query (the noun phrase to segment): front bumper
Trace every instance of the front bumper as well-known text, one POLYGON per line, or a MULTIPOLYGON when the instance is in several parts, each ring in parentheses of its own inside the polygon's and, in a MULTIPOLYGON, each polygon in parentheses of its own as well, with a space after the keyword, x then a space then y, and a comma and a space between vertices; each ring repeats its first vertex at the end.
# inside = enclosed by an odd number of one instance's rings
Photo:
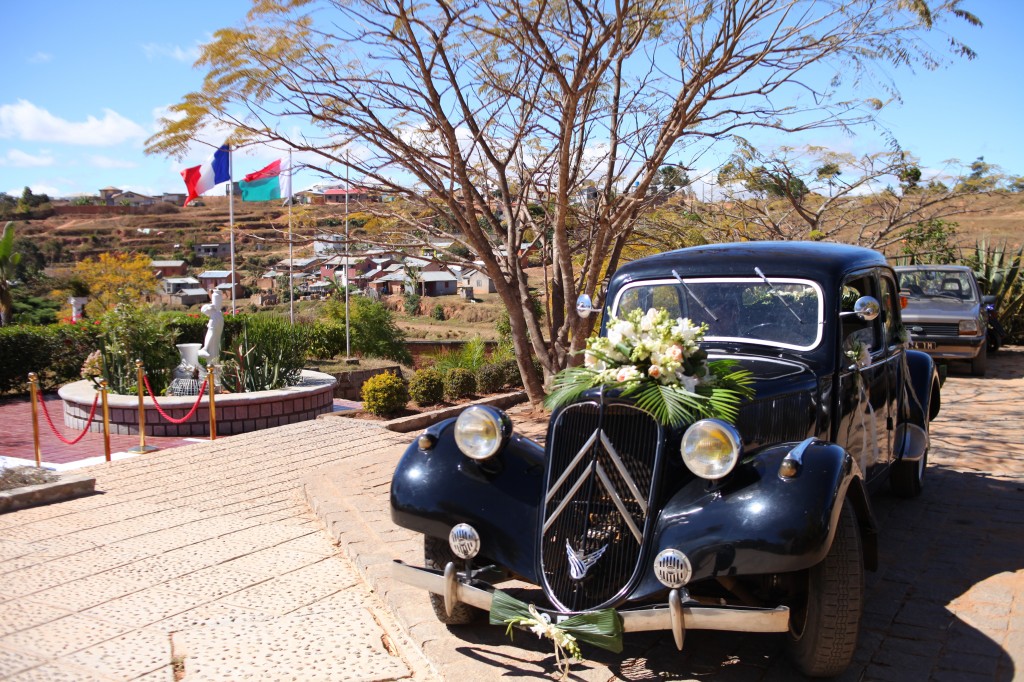
POLYGON ((985 343, 985 337, 981 336, 953 338, 949 337, 941 337, 913 336, 910 349, 923 351, 934 359, 951 360, 973 360, 979 354, 985 343))
MULTIPOLYGON (((672 630, 677 648, 681 651, 686 629, 695 629, 766 633, 785 633, 789 627, 789 607, 762 608, 735 606, 711 606, 688 601, 685 590, 671 590, 667 604, 617 611, 623 622, 623 632, 672 630)), ((397 561, 393 565, 393 576, 396 580, 443 596, 449 614, 459 602, 490 612, 493 587, 481 581, 465 582, 453 563, 448 563, 444 572, 412 566, 397 561)), ((548 613, 554 620, 565 615, 554 611, 538 608, 541 613, 548 613)))

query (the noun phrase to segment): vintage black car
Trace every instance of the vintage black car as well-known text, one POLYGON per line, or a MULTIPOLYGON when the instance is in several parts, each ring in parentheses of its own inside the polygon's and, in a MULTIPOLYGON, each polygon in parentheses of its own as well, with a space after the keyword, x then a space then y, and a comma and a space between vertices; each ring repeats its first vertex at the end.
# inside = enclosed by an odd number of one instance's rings
POLYGON ((491 607, 493 583, 509 576, 541 587, 548 603, 537 605, 552 618, 613 607, 626 631, 671 630, 681 649, 686 628, 786 633, 789 654, 800 671, 811 676, 835 676, 847 666, 856 647, 863 599, 863 570, 876 568, 878 527, 869 495, 888 481, 896 493, 910 498, 920 493, 929 444, 928 425, 940 408, 939 377, 928 354, 907 350, 896 277, 879 252, 837 244, 761 242, 703 246, 650 256, 620 268, 609 281, 604 317, 655 306, 709 325, 702 346, 712 358, 732 358, 755 375, 755 396, 741 404, 735 425, 714 418, 668 428, 615 392, 595 389, 552 413, 545 447, 515 433, 508 417, 499 410, 477 406, 427 429, 406 451, 392 480, 391 499, 393 522, 425 535, 425 569, 395 563, 396 578, 428 590, 439 620, 451 624, 467 623, 491 607))

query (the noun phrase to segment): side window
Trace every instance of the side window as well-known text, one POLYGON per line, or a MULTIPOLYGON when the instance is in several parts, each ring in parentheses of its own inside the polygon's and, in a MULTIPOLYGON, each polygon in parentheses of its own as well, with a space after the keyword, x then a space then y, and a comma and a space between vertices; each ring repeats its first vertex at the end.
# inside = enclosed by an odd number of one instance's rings
POLYGON ((893 280, 887 275, 882 275, 881 280, 881 297, 880 301, 882 312, 882 323, 885 342, 888 347, 899 343, 897 332, 898 318, 897 288, 893 280))
MULTIPOLYGON (((854 343, 861 343, 873 352, 880 350, 882 346, 880 318, 873 321, 865 321, 852 314, 841 316, 842 336, 842 343, 845 351, 854 343)), ((840 308, 843 313, 852 313, 856 300, 863 296, 872 296, 879 299, 876 281, 872 274, 866 274, 852 277, 845 282, 842 288, 840 308)))

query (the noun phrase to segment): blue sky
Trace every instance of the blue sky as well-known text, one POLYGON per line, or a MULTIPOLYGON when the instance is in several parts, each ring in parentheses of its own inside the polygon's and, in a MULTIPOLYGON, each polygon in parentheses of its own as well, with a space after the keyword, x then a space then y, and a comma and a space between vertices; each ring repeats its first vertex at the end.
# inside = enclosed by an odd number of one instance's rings
MULTIPOLYGON (((184 191, 179 169, 200 163, 210 152, 198 147, 184 162, 143 154, 144 140, 154 132, 159 112, 202 84, 202 73, 192 68, 200 44, 210 39, 216 29, 241 23, 250 0, 180 0, 174 4, 117 0, 49 1, 45 13, 30 3, 13 3, 4 9, 6 31, 0 46, 4 74, 0 91, 0 192, 19 194, 24 186, 56 196, 93 193, 109 184, 147 194, 184 191)), ((966 0, 964 7, 978 15, 986 25, 981 30, 957 23, 956 34, 980 53, 976 61, 960 61, 938 71, 898 72, 893 75, 905 103, 888 107, 879 117, 903 146, 920 158, 924 167, 939 168, 950 157, 969 162, 979 156, 1015 175, 1024 174, 1024 135, 1020 134, 1024 95, 1016 71, 1020 27, 1024 25, 1024 2, 1013 0, 966 0)), ((824 130, 807 141, 840 150, 864 153, 884 150, 881 136, 865 127, 852 138, 824 130)), ((262 159, 236 159, 236 177, 264 165, 273 154, 266 150, 262 159)), ((317 179, 298 177, 296 189, 312 184, 317 179)), ((940 48, 941 35, 929 37, 940 48)))

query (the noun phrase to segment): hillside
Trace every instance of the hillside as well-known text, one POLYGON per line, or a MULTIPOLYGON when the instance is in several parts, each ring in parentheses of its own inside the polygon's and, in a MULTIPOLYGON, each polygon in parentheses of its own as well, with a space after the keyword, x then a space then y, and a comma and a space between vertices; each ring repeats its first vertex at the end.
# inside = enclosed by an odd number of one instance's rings
MULTIPOLYGON (((50 258, 60 252, 60 261, 68 263, 106 251, 117 250, 145 252, 158 259, 180 258, 190 253, 193 243, 229 240, 227 197, 203 197, 204 206, 180 208, 177 212, 163 215, 133 215, 104 217, 67 215, 19 223, 17 229, 18 235, 32 237, 50 258)), ((235 202, 236 261, 243 274, 255 275, 263 266, 287 255, 287 246, 283 239, 287 226, 287 208, 273 205, 235 202)), ((977 240, 985 239, 1013 244, 1021 242, 1024 223, 1024 194, 1007 194, 998 196, 980 197, 971 202, 970 212, 950 218, 958 224, 958 241, 964 245, 972 245, 977 240)), ((339 219, 345 214, 341 205, 302 207, 318 220, 339 219)), ((312 255, 312 245, 308 243, 295 247, 295 257, 312 255)))

